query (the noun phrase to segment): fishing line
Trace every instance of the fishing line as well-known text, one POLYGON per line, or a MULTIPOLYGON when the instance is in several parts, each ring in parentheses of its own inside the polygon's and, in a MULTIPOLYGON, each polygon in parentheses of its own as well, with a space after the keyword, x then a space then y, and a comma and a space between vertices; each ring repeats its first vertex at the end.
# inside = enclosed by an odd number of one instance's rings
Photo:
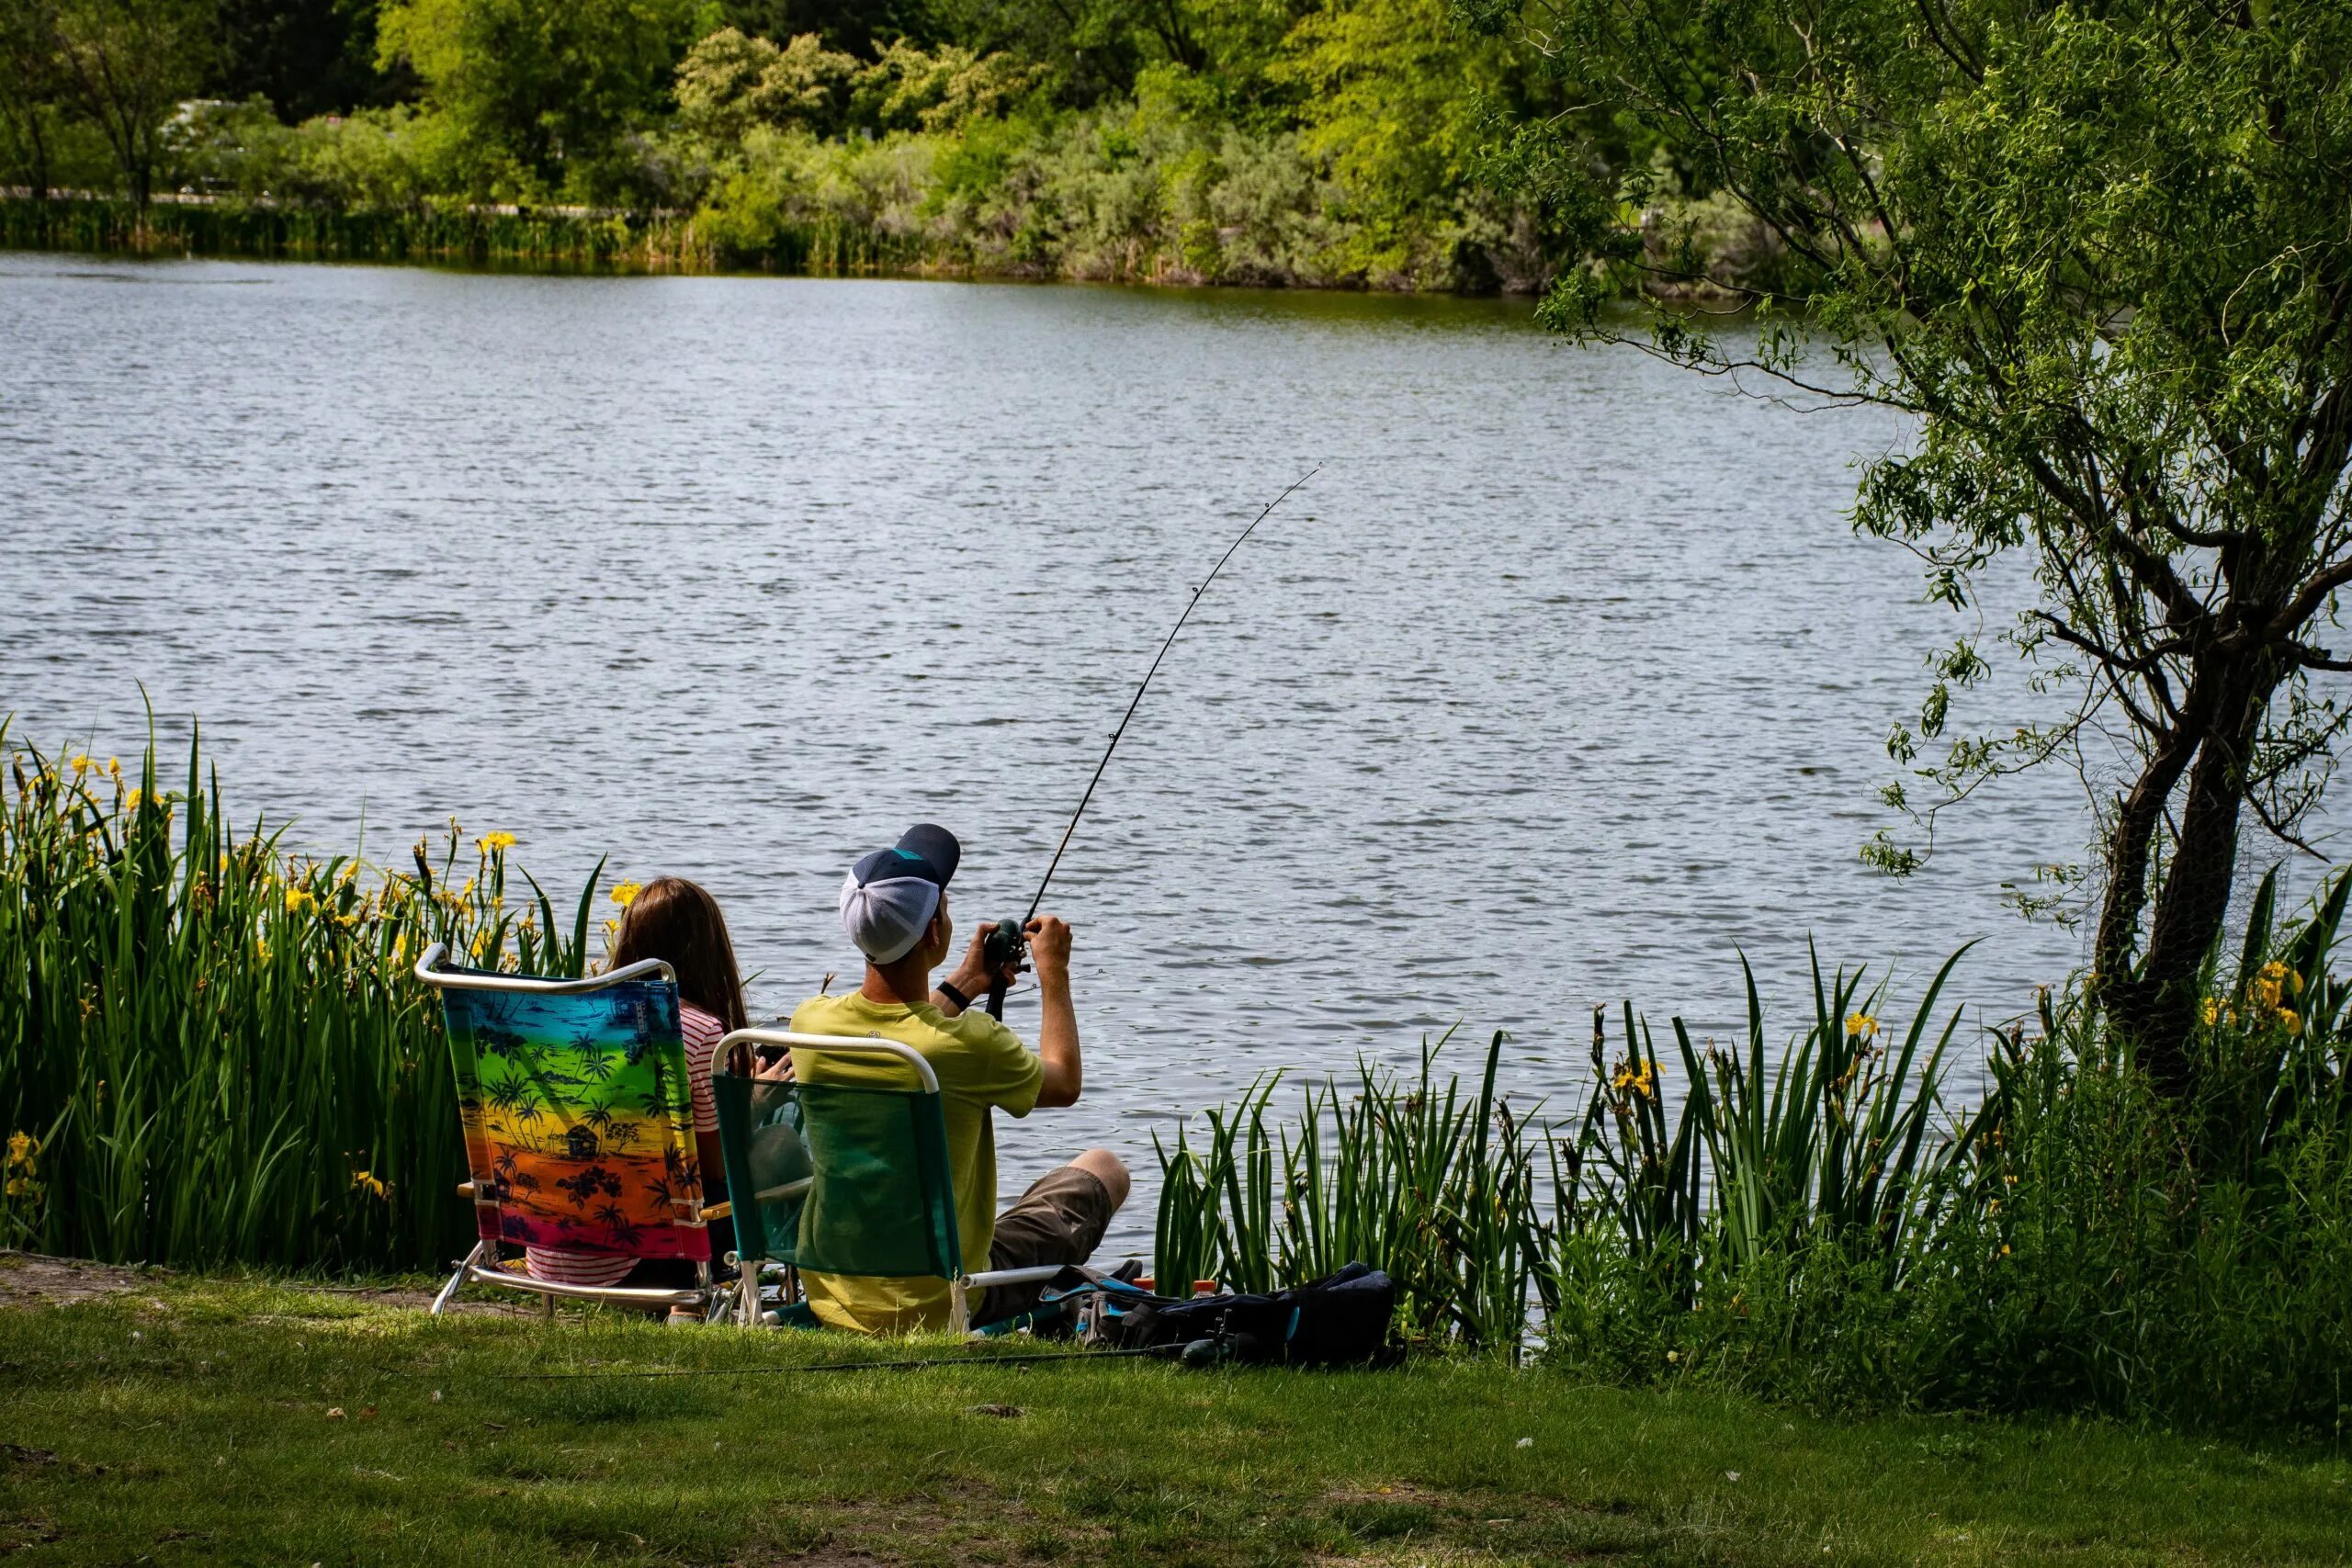
MULTIPOLYGON (((1319 472, 1319 463, 1271 501, 1228 547, 1193 592, 1164 640, 1109 740, 1067 826, 1025 915, 1018 922, 1009 918, 996 921, 988 932, 984 953, 992 975, 1002 975, 1002 966, 1019 956, 1028 921, 1035 919, 1060 862, 1114 753, 1162 662, 1205 592, 1256 528, 1286 499, 1319 472)), ((1007 989, 1005 981, 993 980, 984 1005, 988 1012, 1001 1018, 1007 989)))
POLYGON ((501 1374, 501 1381, 571 1381, 601 1378, 668 1378, 710 1376, 775 1375, 808 1372, 852 1371, 865 1370, 910 1370, 956 1366, 980 1367, 1092 1361, 1110 1359, 1150 1358, 1172 1360, 1181 1353, 1182 1346, 1157 1347, 997 1356, 969 1356, 877 1361, 858 1359, 778 1366, 598 1371, 575 1372, 501 1374))
POLYGON ((1163 660, 1203 595, 1240 547, 1273 510, 1320 470, 1319 463, 1269 502, 1227 549, 1192 596, 1163 642, 1108 744, 1069 823, 1022 924, 1035 915, 1065 850, 1114 750, 1163 660))

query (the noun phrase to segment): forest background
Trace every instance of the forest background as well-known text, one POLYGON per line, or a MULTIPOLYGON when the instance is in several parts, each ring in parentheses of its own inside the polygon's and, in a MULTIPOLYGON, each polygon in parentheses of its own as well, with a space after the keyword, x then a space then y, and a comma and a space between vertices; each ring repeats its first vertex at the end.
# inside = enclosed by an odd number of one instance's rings
POLYGON ((1509 128, 1540 122, 1570 130, 1601 188, 1639 167, 1649 203, 1621 220, 1706 262, 1678 288, 1767 279, 1774 245, 1733 202, 1690 186, 1655 136, 1594 107, 1521 38, 1478 35, 1437 0, 0 0, 0 171, 10 241, 384 257, 455 253, 686 268, 928 272, 1110 280, 1532 292, 1549 287, 1577 248, 1540 201, 1515 195, 1509 128))

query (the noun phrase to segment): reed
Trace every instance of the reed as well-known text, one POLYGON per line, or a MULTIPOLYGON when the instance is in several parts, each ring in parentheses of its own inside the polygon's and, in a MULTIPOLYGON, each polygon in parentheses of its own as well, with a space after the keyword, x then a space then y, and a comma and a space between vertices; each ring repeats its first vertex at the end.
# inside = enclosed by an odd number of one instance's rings
POLYGON ((451 1195, 464 1170, 452 1079, 436 1005, 408 971, 424 946, 440 940, 482 966, 580 974, 594 879, 562 924, 544 891, 509 900, 506 834, 467 842, 454 822, 437 846, 420 841, 402 871, 370 868, 353 857, 299 859, 263 824, 238 830, 194 738, 177 787, 165 784, 152 743, 134 770, 81 756, 54 760, 11 739, 0 724, 7 775, 0 784, 0 1128, 10 1139, 0 1240, 45 1251, 114 1260, 384 1271, 440 1267, 464 1247, 470 1217, 451 1195))
POLYGON ((1270 1127, 1268 1118, 1280 1075, 1254 1086, 1235 1110, 1210 1110, 1200 1147, 1181 1129, 1173 1150, 1157 1144, 1164 1185, 1155 1237, 1157 1277, 1175 1282, 1213 1277, 1243 1291, 1267 1291, 1320 1277, 1359 1258, 1379 1263, 1399 1285, 1401 1325, 1416 1344, 1518 1350, 1544 1249, 1541 1150, 1535 1123, 1496 1092, 1505 1034, 1491 1039, 1475 1093, 1465 1093, 1458 1077, 1436 1073, 1445 1039, 1425 1044, 1417 1076, 1408 1078, 1360 1060, 1351 1086, 1331 1077, 1304 1085, 1296 1118, 1270 1127))

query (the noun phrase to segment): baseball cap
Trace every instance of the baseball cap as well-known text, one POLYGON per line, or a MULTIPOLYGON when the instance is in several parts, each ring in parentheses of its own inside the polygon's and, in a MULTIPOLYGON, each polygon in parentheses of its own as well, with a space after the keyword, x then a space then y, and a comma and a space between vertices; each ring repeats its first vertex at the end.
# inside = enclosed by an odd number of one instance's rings
POLYGON ((894 847, 873 852, 858 860, 845 879, 841 891, 840 912, 845 929, 865 957, 877 964, 892 963, 912 950, 938 908, 940 897, 960 863, 960 845, 951 832, 936 824, 918 824, 903 834, 894 847))

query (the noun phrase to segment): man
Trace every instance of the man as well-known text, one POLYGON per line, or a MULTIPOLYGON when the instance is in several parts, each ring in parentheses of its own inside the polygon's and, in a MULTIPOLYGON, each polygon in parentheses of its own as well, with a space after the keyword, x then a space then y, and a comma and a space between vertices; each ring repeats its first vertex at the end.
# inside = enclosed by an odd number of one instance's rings
MULTIPOLYGON (((1069 978, 1069 928, 1051 915, 1029 920, 1024 935, 1043 1008, 1036 1052, 1030 1051, 1008 1027, 971 1003, 992 984, 981 931, 955 974, 933 989, 930 975, 950 953, 953 932, 946 890, 960 859, 960 845, 945 829, 926 823, 910 829, 895 846, 861 858, 843 883, 839 907, 845 928, 867 960, 863 985, 846 995, 812 998, 792 1014, 793 1032, 853 1036, 877 1035, 912 1046, 925 1056, 940 1082, 965 1272, 1084 1262, 1129 1192, 1129 1174, 1115 1154, 1094 1147, 1041 1179, 999 1216, 992 1110, 1024 1118, 1035 1106, 1065 1107, 1078 1102, 1082 1086, 1079 1033, 1069 978)), ((945 1327, 950 1318, 950 1291, 944 1279, 885 1280, 808 1273, 803 1280, 811 1309, 826 1324, 878 1334, 945 1327)), ((795 1074, 803 1084, 902 1082, 905 1070, 801 1049, 794 1051, 795 1074)), ((970 1305, 975 1323, 1012 1315, 1034 1305, 1041 1287, 991 1288, 970 1305)), ((1016 957, 1001 972, 1005 979, 1020 966, 1016 957)))

